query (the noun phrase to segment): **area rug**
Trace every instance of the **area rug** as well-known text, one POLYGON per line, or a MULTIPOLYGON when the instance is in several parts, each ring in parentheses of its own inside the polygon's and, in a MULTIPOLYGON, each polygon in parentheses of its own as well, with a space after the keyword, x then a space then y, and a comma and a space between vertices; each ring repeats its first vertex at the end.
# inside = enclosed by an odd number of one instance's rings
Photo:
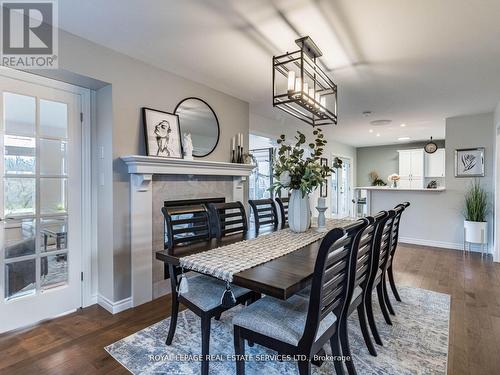
MULTIPOLYGON (((374 310, 380 335, 384 343, 383 347, 376 345, 378 356, 374 357, 369 354, 364 343, 356 314, 349 317, 349 334, 353 358, 358 374, 392 374, 397 375, 412 374, 446 374, 447 367, 450 303, 450 295, 415 288, 403 287, 399 289, 402 302, 392 302, 397 316, 391 316, 393 326, 387 325, 378 306, 378 302, 375 297, 374 310)), ((171 346, 166 346, 164 342, 168 331, 169 318, 159 322, 106 347, 106 351, 133 374, 167 374, 184 375, 200 373, 200 362, 196 361, 201 352, 200 319, 190 311, 186 310, 179 314, 176 332, 171 346)), ((241 306, 222 314, 220 321, 212 320, 210 344, 210 353, 213 359, 210 363, 210 374, 225 375, 235 374, 235 364, 230 356, 234 354, 232 328, 232 318, 241 306)), ((246 362, 246 374, 256 374, 277 375, 298 373, 296 362, 279 362, 271 359, 276 353, 258 345, 249 348, 247 344, 245 353, 254 359, 246 362)), ((312 366, 313 374, 335 374, 333 362, 327 361, 320 367, 312 366)), ((329 346, 325 346, 327 354, 331 354, 329 346)))

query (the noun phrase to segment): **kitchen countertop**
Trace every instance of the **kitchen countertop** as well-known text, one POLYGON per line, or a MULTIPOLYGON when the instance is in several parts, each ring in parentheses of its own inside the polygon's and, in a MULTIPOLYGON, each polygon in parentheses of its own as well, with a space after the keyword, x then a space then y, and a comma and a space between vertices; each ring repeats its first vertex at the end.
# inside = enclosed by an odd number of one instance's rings
POLYGON ((416 191, 435 192, 441 192, 446 190, 446 188, 444 187, 439 187, 434 189, 426 188, 394 188, 387 186, 368 186, 364 187, 356 187, 353 189, 358 190, 367 190, 388 191, 395 191, 393 192, 402 191, 416 191))

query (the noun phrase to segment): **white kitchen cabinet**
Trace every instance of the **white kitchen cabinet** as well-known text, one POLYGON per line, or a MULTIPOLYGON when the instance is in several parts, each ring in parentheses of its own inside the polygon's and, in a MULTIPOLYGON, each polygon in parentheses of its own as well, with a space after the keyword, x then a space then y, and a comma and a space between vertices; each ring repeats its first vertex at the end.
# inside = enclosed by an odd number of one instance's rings
POLYGON ((445 149, 441 148, 432 154, 425 154, 425 177, 434 178, 445 177, 445 149))
POLYGON ((399 186, 402 188, 424 188, 424 149, 410 149, 408 150, 399 150, 399 173, 400 177, 399 186))

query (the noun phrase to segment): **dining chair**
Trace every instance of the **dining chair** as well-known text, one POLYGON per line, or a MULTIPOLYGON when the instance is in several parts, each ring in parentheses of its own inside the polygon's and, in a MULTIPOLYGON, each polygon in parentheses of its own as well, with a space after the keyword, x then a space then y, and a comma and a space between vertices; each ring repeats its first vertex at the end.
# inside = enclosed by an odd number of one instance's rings
POLYGON ((204 205, 200 205, 168 207, 162 207, 162 211, 165 221, 165 247, 172 256, 174 253, 174 249, 179 246, 192 244, 197 241, 209 241, 211 238, 211 231, 208 212, 204 205))
MULTIPOLYGON (((222 306, 221 297, 226 289, 226 282, 203 274, 196 274, 192 276, 181 274, 180 283, 178 279, 181 269, 169 263, 168 270, 171 282, 172 299, 170 325, 165 345, 171 345, 176 329, 179 306, 180 302, 201 318, 201 331, 202 351, 201 374, 208 375, 209 362, 208 358, 209 350, 211 319, 214 318, 218 319, 223 312, 230 308, 222 306)), ((169 254, 175 254, 175 250, 182 246, 186 246, 203 240, 208 241, 212 238, 208 213, 203 205, 189 206, 162 208, 162 212, 165 218, 166 224, 167 245, 169 254)), ((254 300, 254 293, 247 289, 232 285, 232 291, 237 303, 244 303, 250 300, 254 300)))
POLYGON ((282 229, 286 227, 288 220, 288 213, 289 197, 278 197, 276 199, 280 212, 281 227, 282 229))
POLYGON ((217 240, 230 234, 237 234, 235 233, 245 234, 248 230, 248 223, 245 209, 242 203, 238 201, 239 202, 219 203, 209 203, 208 206, 212 219, 215 223, 217 240))
POLYGON ((260 199, 258 200, 249 200, 249 204, 252 209, 254 219, 256 231, 259 231, 261 225, 272 225, 276 229, 278 226, 278 215, 275 202, 271 199, 260 199))
MULTIPOLYGON (((398 205, 395 208, 397 213, 394 219, 391 244, 391 249, 389 262, 387 270, 390 286, 394 296, 397 301, 401 302, 401 299, 397 290, 396 285, 394 280, 393 267, 393 261, 397 247, 399 238, 399 227, 402 214, 410 205, 409 201, 398 205), (402 210, 398 210, 399 207, 402 210)), ((393 310, 389 300, 389 308, 393 310)), ((387 292, 387 299, 389 299, 387 292)))
POLYGON ((370 277, 367 283, 367 290, 365 296, 365 308, 369 326, 376 343, 379 345, 383 345, 382 341, 378 332, 373 312, 372 293, 376 287, 379 304, 385 320, 387 324, 392 324, 386 304, 383 291, 384 282, 390 254, 391 238, 391 231, 394 217, 396 213, 393 209, 387 212, 385 210, 378 214, 383 216, 376 228, 374 237, 370 277))
MULTIPOLYGON (((352 358, 349 341, 348 332, 348 317, 356 310, 363 338, 370 354, 374 356, 378 356, 376 350, 372 342, 367 323, 365 304, 366 293, 368 292, 368 283, 371 273, 374 235, 379 224, 386 214, 380 213, 373 217, 367 217, 368 225, 361 231, 359 240, 353 252, 356 254, 353 261, 350 265, 349 274, 348 295, 347 304, 340 317, 339 334, 343 355, 352 358)), ((345 362, 349 375, 357 374, 352 360, 345 362)))
MULTIPOLYGON (((368 224, 368 219, 361 219, 344 228, 336 228, 328 232, 321 242, 315 264, 310 299, 295 295, 286 300, 282 300, 267 296, 244 308, 233 319, 237 375, 243 375, 245 371, 244 355, 245 351, 245 339, 271 349, 282 355, 301 355, 305 358, 298 361, 299 374, 310 374, 313 356, 323 351, 323 347, 329 340, 334 356, 342 356, 339 335, 339 318, 348 299, 349 265, 356 257, 360 233, 368 224)), ((337 374, 344 374, 344 368, 341 361, 335 361, 334 364, 337 374)))

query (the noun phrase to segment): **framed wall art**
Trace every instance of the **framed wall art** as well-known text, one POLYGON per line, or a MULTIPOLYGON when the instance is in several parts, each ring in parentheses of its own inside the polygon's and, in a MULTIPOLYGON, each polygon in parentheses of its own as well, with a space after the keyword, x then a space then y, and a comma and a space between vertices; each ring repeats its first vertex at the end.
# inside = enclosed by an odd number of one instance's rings
POLYGON ((142 110, 146 147, 147 156, 155 156, 175 158, 182 158, 182 149, 181 136, 179 122, 179 117, 175 114, 144 107, 142 110))
POLYGON ((459 149, 455 150, 455 177, 484 177, 485 173, 484 162, 484 157, 485 149, 482 147, 477 148, 459 149))

